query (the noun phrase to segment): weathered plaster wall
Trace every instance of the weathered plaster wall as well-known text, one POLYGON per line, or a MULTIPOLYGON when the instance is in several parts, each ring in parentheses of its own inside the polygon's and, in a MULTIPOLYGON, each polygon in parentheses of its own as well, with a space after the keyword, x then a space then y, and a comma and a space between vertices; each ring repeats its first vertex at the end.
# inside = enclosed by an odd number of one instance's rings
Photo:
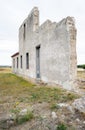
POLYGON ((73 87, 76 77, 76 64, 77 60, 76 55, 76 31, 74 19, 72 17, 68 17, 64 19, 58 23, 52 23, 49 19, 40 26, 39 25, 39 12, 37 8, 35 7, 31 12, 26 20, 24 21, 19 30, 19 56, 23 55, 23 67, 21 70, 20 65, 20 59, 19 62, 19 66, 18 73, 24 76, 29 77, 36 79, 36 46, 40 45, 40 77, 42 81, 49 83, 53 83, 62 85, 65 88, 70 89, 73 87), (29 69, 26 69, 26 55, 27 51, 29 54, 29 69), (25 38, 24 40, 23 34, 24 36, 24 23, 26 27, 25 34, 25 38))
POLYGON ((34 51, 35 51, 33 47, 34 42, 33 37, 34 32, 39 26, 39 12, 37 8, 38 7, 35 7, 28 16, 20 27, 19 32, 19 52, 21 56, 22 54, 23 58, 23 69, 20 69, 19 73, 25 75, 26 77, 26 75, 30 77, 35 78, 34 73, 35 75, 35 70, 34 66, 35 62, 34 55, 34 51), (27 51, 29 54, 29 61, 30 59, 29 64, 29 69, 26 69, 26 55, 27 51), (24 23, 26 27, 25 34, 25 39, 23 38, 24 32, 24 23))
POLYGON ((36 38, 34 38, 35 40, 35 46, 37 46, 37 43, 41 45, 41 65, 40 64, 41 70, 41 79, 46 82, 49 82, 59 84, 66 88, 71 89, 72 86, 74 81, 75 81, 76 73, 76 31, 74 23, 74 19, 70 17, 66 17, 68 18, 64 19, 58 23, 52 23, 52 22, 48 20, 42 25, 40 27, 38 31, 38 34, 36 38))
POLYGON ((19 66, 17 66, 17 61, 19 64, 19 55, 15 55, 17 56, 12 57, 12 72, 18 74, 19 72, 19 66), (18 57, 18 62, 17 60, 18 57))

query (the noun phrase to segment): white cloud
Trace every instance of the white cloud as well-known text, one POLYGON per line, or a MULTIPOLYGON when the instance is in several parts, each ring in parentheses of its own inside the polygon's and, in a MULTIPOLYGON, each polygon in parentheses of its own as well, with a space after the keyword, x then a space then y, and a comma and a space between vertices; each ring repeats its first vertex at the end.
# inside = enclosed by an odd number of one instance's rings
POLYGON ((5 51, 12 52, 16 50, 18 50, 18 43, 14 41, 6 40, 0 40, 0 51, 5 51))
POLYGON ((16 42, 7 40, 0 40, 1 44, 0 43, 0 48, 7 49, 5 50, 10 49, 14 49, 11 47, 14 47, 18 44, 16 42))
POLYGON ((14 53, 18 51, 18 43, 16 41, 4 40, 0 40, 0 65, 11 65, 11 55, 15 54, 14 53))

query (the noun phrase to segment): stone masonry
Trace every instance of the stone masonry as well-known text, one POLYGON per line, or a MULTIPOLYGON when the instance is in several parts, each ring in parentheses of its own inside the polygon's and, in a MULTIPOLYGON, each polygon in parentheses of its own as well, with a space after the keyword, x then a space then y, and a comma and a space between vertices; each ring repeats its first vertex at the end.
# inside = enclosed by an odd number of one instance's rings
POLYGON ((33 9, 28 16, 24 21, 20 27, 19 30, 19 52, 13 55, 12 54, 13 66, 13 72, 24 77, 27 77, 28 79, 32 79, 36 81, 36 80, 40 80, 46 83, 51 83, 56 85, 58 84, 67 89, 73 89, 75 83, 76 77, 77 68, 76 67, 77 63, 76 48, 76 34, 75 21, 73 17, 69 17, 65 18, 58 23, 54 22, 52 22, 49 20, 45 21, 42 25, 39 26, 39 12, 37 7, 34 7, 33 9))

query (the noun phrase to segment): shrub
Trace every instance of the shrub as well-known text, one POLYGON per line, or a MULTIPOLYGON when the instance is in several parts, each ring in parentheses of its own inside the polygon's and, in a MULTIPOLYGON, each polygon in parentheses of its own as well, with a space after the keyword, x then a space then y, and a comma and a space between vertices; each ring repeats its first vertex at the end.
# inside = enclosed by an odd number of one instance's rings
POLYGON ((54 103, 52 104, 51 104, 50 108, 51 110, 55 110, 56 108, 56 110, 60 108, 58 104, 54 103))
POLYGON ((60 124, 58 125, 56 130, 67 130, 67 126, 64 124, 60 124))
POLYGON ((54 104, 51 104, 50 109, 52 110, 56 109, 56 104, 52 103, 54 104))
POLYGON ((34 117, 32 112, 30 111, 28 112, 24 115, 17 118, 17 122, 15 123, 20 124, 21 124, 27 121, 31 121, 30 120, 34 118, 32 117, 34 117))
POLYGON ((85 64, 81 65, 77 65, 78 68, 82 68, 85 69, 85 64))
POLYGON ((16 109, 13 109, 12 108, 11 113, 15 115, 12 116, 14 116, 14 120, 16 124, 21 124, 27 121, 31 121, 29 120, 33 119, 34 115, 33 115, 32 111, 30 111, 28 110, 25 114, 21 115, 20 113, 20 109, 18 108, 14 108, 16 109))
POLYGON ((67 97, 69 100, 73 100, 78 97, 76 96, 78 95, 76 95, 72 93, 68 93, 67 97))
POLYGON ((18 108, 17 108, 10 110, 12 114, 13 112, 16 116, 17 115, 20 113, 20 109, 18 108))

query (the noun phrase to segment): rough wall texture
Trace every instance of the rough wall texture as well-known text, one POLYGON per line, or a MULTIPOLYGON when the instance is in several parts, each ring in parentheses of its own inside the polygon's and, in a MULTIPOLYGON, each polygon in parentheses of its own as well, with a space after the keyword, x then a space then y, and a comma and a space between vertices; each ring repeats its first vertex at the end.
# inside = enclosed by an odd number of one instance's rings
MULTIPOLYGON (((77 73, 76 66, 77 62, 76 51, 76 30, 75 25, 74 18, 70 17, 68 17, 64 19, 58 23, 52 23, 49 19, 40 26, 39 25, 39 12, 37 7, 35 7, 31 12, 27 18, 20 27, 19 32, 19 56, 18 54, 19 60, 19 66, 16 70, 16 73, 26 77, 36 79, 36 55, 36 47, 39 46, 40 48, 40 77, 39 79, 47 83, 53 83, 61 85, 65 88, 68 89, 72 89, 74 85, 76 77, 76 71, 77 73), (27 51, 29 54, 29 69, 26 69, 26 55, 27 51), (20 66, 21 63, 20 58, 21 54, 22 56, 22 69, 20 66)), ((16 56, 12 58, 16 60, 16 56)))

